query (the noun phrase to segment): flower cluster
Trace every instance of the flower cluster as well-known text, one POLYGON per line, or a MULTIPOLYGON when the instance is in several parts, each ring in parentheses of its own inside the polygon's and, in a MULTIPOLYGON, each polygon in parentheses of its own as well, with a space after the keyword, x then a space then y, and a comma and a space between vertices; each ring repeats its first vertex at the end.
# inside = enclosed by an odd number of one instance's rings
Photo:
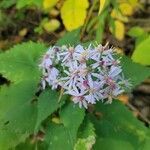
POLYGON ((80 44, 75 47, 71 47, 63 46, 62 47, 54 46, 49 49, 43 57, 41 64, 39 65, 42 70, 43 75, 41 83, 43 89, 45 89, 46 85, 50 85, 52 89, 56 89, 60 87, 64 89, 64 93, 72 96, 72 101, 79 104, 79 107, 83 107, 87 108, 88 103, 90 104, 94 104, 98 101, 105 101, 106 99, 107 103, 111 103, 112 99, 124 92, 126 87, 130 85, 128 81, 124 79, 124 75, 123 75, 121 66, 120 65, 120 58, 117 58, 115 51, 107 46, 97 45, 98 46, 89 45, 88 48, 84 48, 80 44))

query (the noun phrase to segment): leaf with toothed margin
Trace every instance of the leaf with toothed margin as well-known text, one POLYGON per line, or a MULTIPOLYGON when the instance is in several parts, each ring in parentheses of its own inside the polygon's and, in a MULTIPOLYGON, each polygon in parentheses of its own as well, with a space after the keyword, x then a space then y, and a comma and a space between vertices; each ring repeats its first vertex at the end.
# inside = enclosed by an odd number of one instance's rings
POLYGON ((63 107, 60 112, 60 119, 68 131, 73 144, 74 144, 75 140, 76 140, 77 134, 78 129, 82 122, 84 118, 85 114, 84 108, 80 109, 82 108, 79 108, 76 104, 76 107, 72 102, 68 104, 63 107))
POLYGON ((96 139, 96 135, 95 130, 93 123, 88 119, 90 118, 85 117, 85 118, 78 131, 78 138, 76 143, 74 147, 74 150, 88 150, 92 149, 92 147, 95 143, 96 139))
POLYGON ((37 105, 38 111, 37 118, 35 128, 35 130, 36 132, 39 127, 42 121, 45 119, 51 114, 59 108, 65 103, 65 101, 68 97, 69 96, 63 95, 60 102, 58 102, 60 94, 59 92, 53 91, 49 89, 48 89, 44 91, 43 90, 43 94, 42 92, 38 99, 38 107, 37 105))
POLYGON ((0 108, 1 106, 0 113, 0 149, 8 149, 14 147, 18 144, 23 141, 32 133, 33 133, 37 114, 37 108, 36 104, 32 103, 32 101, 34 97, 35 92, 35 88, 33 82, 29 82, 25 81, 14 85, 10 85, 9 87, 2 87, 0 90, 0 108))
POLYGON ((77 133, 78 129, 82 122, 84 118, 84 109, 80 109, 78 106, 74 106, 73 103, 68 103, 62 107, 59 112, 60 116, 60 122, 63 124, 60 124, 48 123, 48 126, 45 133, 46 133, 45 138, 45 142, 47 143, 48 147, 48 149, 53 150, 61 150, 63 147, 65 150, 69 150, 74 148, 74 145, 77 137, 77 133))
POLYGON ((45 52, 46 48, 43 44, 31 42, 29 42, 27 43, 19 44, 10 49, 5 52, 0 54, 0 74, 1 74, 6 78, 10 80, 10 81, 14 83, 23 81, 24 80, 33 80, 38 83, 40 78, 40 72, 38 67, 38 63, 39 65, 41 55, 45 52))
POLYGON ((38 66, 41 56, 44 52, 46 48, 43 44, 29 42, 27 43, 19 44, 15 46, 9 50, 5 52, 0 54, 0 74, 10 81, 10 86, 1 86, 0 91, 0 149, 8 149, 14 147, 19 143, 25 140, 34 130, 37 114, 37 104, 32 102, 36 98, 35 94, 37 90, 40 79, 40 72, 38 66))

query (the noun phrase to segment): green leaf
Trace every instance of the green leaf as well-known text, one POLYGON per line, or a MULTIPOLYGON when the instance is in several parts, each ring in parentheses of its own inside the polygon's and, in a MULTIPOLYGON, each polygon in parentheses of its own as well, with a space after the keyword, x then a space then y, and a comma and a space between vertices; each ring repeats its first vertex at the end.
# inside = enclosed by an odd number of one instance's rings
POLYGON ((78 129, 84 118, 85 112, 84 114, 84 109, 79 108, 78 106, 74 106, 74 105, 72 102, 68 104, 69 105, 64 106, 60 112, 60 118, 62 122, 67 130, 69 132, 72 143, 73 146, 76 139, 78 129))
POLYGON ((0 93, 0 149, 7 149, 15 146, 26 139, 34 130, 37 116, 37 106, 34 102, 36 99, 35 92, 36 94, 37 87, 40 81, 40 73, 38 65, 41 55, 44 51, 46 49, 44 45, 31 42, 18 45, 4 53, 0 53, 0 73, 6 78, 10 80, 10 86, 1 86, 0 93))
POLYGON ((20 143, 20 144, 16 146, 14 150, 35 150, 36 149, 36 145, 32 143, 30 142, 32 141, 27 141, 23 143, 20 143))
POLYGON ((66 150, 70 150, 73 149, 72 141, 70 137, 70 135, 68 131, 63 125, 59 125, 52 123, 51 122, 46 131, 45 139, 45 143, 46 142, 48 146, 48 150, 62 150, 62 148, 66 150))
POLYGON ((125 56, 123 56, 121 60, 121 64, 123 69, 123 73, 124 73, 126 78, 131 80, 131 82, 133 86, 134 87, 139 84, 143 81, 150 76, 150 69, 139 64, 135 63, 129 58, 125 56))
POLYGON ((78 129, 84 118, 84 110, 79 108, 80 107, 74 107, 73 103, 68 103, 68 104, 61 108, 60 113, 60 119, 63 124, 58 124, 50 123, 48 126, 47 131, 46 129, 45 142, 47 143, 48 147, 48 149, 55 150, 55 149, 60 150, 62 149, 62 147, 66 149, 64 150, 68 150, 73 149, 74 144, 76 139, 78 129))
POLYGON ((88 119, 90 118, 85 117, 85 118, 79 129, 78 134, 78 138, 87 138, 89 136, 95 136, 95 129, 93 123, 88 119))
POLYGON ((0 119, 4 118, 6 114, 6 113, 10 112, 11 115, 11 110, 15 110, 16 108, 21 106, 25 103, 29 101, 31 102, 33 97, 34 97, 36 89, 37 84, 33 81, 24 81, 26 82, 21 82, 17 84, 13 85, 12 83, 10 86, 4 86, 0 88, 0 119))
POLYGON ((0 4, 0 8, 6 9, 12 6, 16 3, 16 0, 6 1, 8 0, 1 0, 0 4))
POLYGON ((90 136, 84 139, 80 139, 80 137, 75 145, 74 150, 91 150, 93 145, 95 142, 95 137, 94 136, 90 136))
POLYGON ((128 35, 132 37, 136 37, 135 38, 140 36, 146 33, 145 32, 141 27, 140 27, 136 26, 129 29, 131 30, 128 31, 128 35))
POLYGON ((59 0, 43 0, 43 8, 46 10, 48 10, 53 7, 57 4, 59 0))
POLYGON ((88 150, 92 149, 92 147, 95 142, 96 138, 95 129, 93 123, 92 124, 88 118, 85 118, 84 121, 80 127, 78 133, 78 139, 75 145, 74 150, 88 150))
POLYGON ((150 65, 150 36, 145 40, 141 42, 141 43, 136 46, 136 48, 133 53, 132 58, 134 62, 136 62, 140 63, 144 65, 150 65))
POLYGON ((150 34, 146 33, 142 35, 137 38, 136 37, 135 43, 135 47, 136 47, 149 37, 149 35, 150 34))
POLYGON ((61 98, 61 102, 58 102, 59 98, 59 94, 60 95, 58 92, 50 90, 51 89, 49 89, 45 91, 39 96, 38 101, 38 107, 37 105, 38 110, 37 119, 36 123, 35 130, 37 130, 42 121, 45 119, 56 110, 62 106, 63 103, 64 105, 64 100, 66 99, 66 95, 61 98))
POLYGON ((108 0, 99 0, 100 4, 99 9, 99 14, 101 14, 106 7, 110 4, 110 1, 108 0))
POLYGON ((135 38, 136 43, 134 44, 137 46, 142 42, 148 38, 149 37, 148 33, 144 31, 141 27, 136 26, 134 27, 133 27, 129 30, 127 34, 132 37, 135 38))
POLYGON ((25 80, 33 80, 37 82, 39 82, 40 74, 39 67, 38 69, 38 64, 40 60, 40 58, 46 49, 46 47, 42 44, 38 44, 31 42, 27 43, 24 43, 19 45, 19 44, 8 50, 5 53, 1 53, 0 56, 0 74, 1 74, 6 78, 10 80, 14 83, 18 83, 25 80))
POLYGON ((97 103, 96 108, 96 113, 99 114, 97 117, 91 117, 93 122, 94 123, 97 135, 96 148, 94 149, 98 149, 97 145, 100 145, 99 142, 101 143, 106 140, 110 141, 109 144, 104 142, 103 146, 102 144, 102 149, 110 149, 114 147, 114 149, 118 149, 117 148, 116 142, 119 141, 118 146, 120 145, 121 147, 121 143, 124 145, 128 145, 127 149, 129 148, 130 150, 133 146, 135 150, 136 149, 140 148, 147 139, 149 139, 150 133, 148 129, 144 126, 145 125, 136 119, 133 115, 121 102, 117 101, 113 101, 113 103, 109 105, 105 105, 102 103, 97 103))
POLYGON ((149 137, 144 143, 142 148, 140 149, 143 150, 149 150, 150 146, 150 135, 149 137))
MULTIPOLYGON (((4 117, 2 118, 0 118, 0 149, 8 149, 14 147, 19 143, 24 141, 26 137, 28 137, 33 131, 35 124, 37 112, 36 106, 32 104, 31 103, 28 98, 26 103, 22 104, 19 107, 18 105, 9 111, 5 113, 4 117)), ((20 92, 19 89, 18 92, 20 92)), ((8 94, 7 96, 9 96, 8 94)), ((22 100, 21 98, 20 100, 22 100)))
POLYGON ((41 7, 42 5, 43 0, 17 0, 16 8, 17 7, 19 9, 24 8, 22 7, 30 6, 35 5, 33 6, 41 7))
POLYGON ((14 132, 5 130, 4 131, 2 130, 0 134, 0 148, 3 150, 9 150, 7 149, 12 148, 18 144, 19 142, 24 141, 24 139, 29 135, 25 135, 20 133, 20 134, 13 131, 14 132))
POLYGON ((97 149, 104 150, 111 150, 109 149, 114 150, 134 150, 133 146, 128 142, 119 140, 120 139, 115 140, 110 138, 99 138, 97 141, 96 145, 94 147, 95 150, 99 150, 97 149))
POLYGON ((108 10, 107 9, 101 13, 98 17, 98 23, 96 33, 96 41, 101 43, 103 38, 103 34, 105 27, 105 21, 107 17, 108 13, 108 10))
POLYGON ((57 41, 56 45, 60 45, 58 46, 65 45, 75 45, 81 43, 79 42, 80 36, 80 29, 77 29, 70 32, 67 32, 64 36, 57 41))
POLYGON ((91 31, 91 29, 92 31, 94 27, 98 20, 98 16, 96 16, 90 19, 88 25, 87 23, 87 28, 86 30, 89 34, 91 31))
POLYGON ((14 148, 13 150, 33 150, 37 149, 42 150, 47 150, 47 146, 46 143, 45 143, 42 141, 34 141, 34 139, 29 137, 30 138, 27 138, 25 142, 21 143, 14 148))

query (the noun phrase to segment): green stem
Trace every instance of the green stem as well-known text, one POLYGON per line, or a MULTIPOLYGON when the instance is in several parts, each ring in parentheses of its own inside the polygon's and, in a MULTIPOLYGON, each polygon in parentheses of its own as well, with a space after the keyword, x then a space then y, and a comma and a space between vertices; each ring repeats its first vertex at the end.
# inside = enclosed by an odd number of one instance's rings
POLYGON ((91 17, 93 11, 98 1, 99 0, 94 0, 94 1, 90 9, 89 8, 89 12, 85 21, 85 23, 81 31, 80 41, 81 40, 82 40, 85 32, 86 30, 87 25, 91 17))

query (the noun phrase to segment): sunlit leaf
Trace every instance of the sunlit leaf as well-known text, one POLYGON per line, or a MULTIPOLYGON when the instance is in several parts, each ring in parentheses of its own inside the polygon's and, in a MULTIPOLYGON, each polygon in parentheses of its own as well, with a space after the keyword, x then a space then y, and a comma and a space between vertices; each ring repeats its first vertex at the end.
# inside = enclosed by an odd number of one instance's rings
POLYGON ((28 30, 27 28, 24 28, 19 31, 19 36, 23 37, 27 34, 28 30))
POLYGON ((99 16, 101 14, 105 7, 109 4, 109 0, 99 0, 100 5, 99 6, 99 16))
POLYGON ((47 9, 52 7, 56 5, 59 0, 44 0, 43 3, 44 10, 45 9, 47 9))
POLYGON ((128 3, 121 3, 119 7, 123 15, 127 16, 131 16, 133 13, 133 7, 128 3))
POLYGON ((60 22, 56 19, 52 19, 50 20, 49 20, 45 23, 43 24, 43 28, 48 32, 52 32, 56 30, 60 27, 60 22))
POLYGON ((133 54, 132 57, 133 61, 140 63, 144 65, 150 65, 150 37, 147 38, 147 39, 142 42, 138 45, 137 45, 136 49, 135 49, 133 54))
POLYGON ((128 30, 128 35, 132 37, 136 37, 135 38, 140 36, 144 34, 145 34, 145 32, 141 27, 137 26, 130 28, 129 32, 128 30))
POLYGON ((75 145, 74 150, 91 150, 93 145, 94 145, 96 139, 96 135, 94 126, 92 122, 87 118, 86 117, 79 129, 78 134, 78 139, 75 145))
POLYGON ((89 5, 88 0, 66 0, 63 5, 61 9, 61 17, 65 26, 68 31, 70 31, 79 27, 83 25, 86 17, 86 9, 87 9, 89 5))
POLYGON ((128 18, 121 13, 122 12, 115 10, 117 9, 113 9, 111 13, 111 16, 115 19, 119 20, 123 22, 128 22, 128 18))
POLYGON ((143 81, 150 76, 150 69, 147 67, 143 66, 140 64, 134 62, 129 58, 125 56, 123 56, 121 60, 121 64, 123 69, 123 72, 126 78, 130 79, 130 80, 132 84, 132 88, 133 88, 138 85, 143 81), (140 71, 140 75, 139 73, 140 71))
POLYGON ((117 20, 115 22, 115 36, 119 41, 120 39, 120 41, 124 39, 125 31, 125 27, 123 23, 121 21, 117 20))
POLYGON ((139 6, 140 3, 139 0, 128 0, 128 1, 133 8, 139 6))

